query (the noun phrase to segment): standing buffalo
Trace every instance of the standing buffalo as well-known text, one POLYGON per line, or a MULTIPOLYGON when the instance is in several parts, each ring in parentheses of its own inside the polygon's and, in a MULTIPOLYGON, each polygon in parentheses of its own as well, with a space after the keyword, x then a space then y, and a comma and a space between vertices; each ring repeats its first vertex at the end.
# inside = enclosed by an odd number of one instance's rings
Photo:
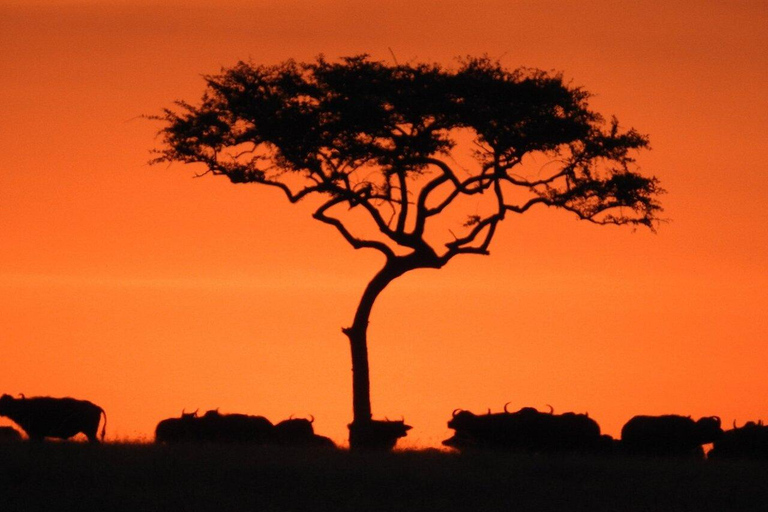
POLYGON ((663 415, 661 416, 636 416, 629 420, 622 428, 621 439, 622 450, 627 454, 649 456, 670 456, 704 458, 703 444, 715 442, 723 435, 720 418, 715 416, 711 417, 704 417, 696 421, 688 417, 676 415, 663 415))
POLYGON ((79 433, 85 434, 90 442, 98 443, 97 433, 101 415, 105 416, 100 438, 104 440, 107 419, 105 411, 100 407, 88 401, 65 398, 39 397, 15 399, 9 395, 1 395, 0 400, 0 415, 11 419, 25 431, 31 441, 42 441, 45 437, 67 439, 79 433))
POLYGON ((741 427, 736 427, 734 422, 734 428, 723 433, 722 437, 714 442, 714 448, 708 453, 708 458, 719 459, 757 459, 768 460, 768 426, 763 425, 762 421, 754 422, 750 421, 741 427))
POLYGON ((606 442, 601 435, 599 425, 585 414, 578 414, 570 412, 558 415, 551 409, 549 413, 543 413, 534 408, 526 407, 514 412, 509 412, 505 407, 503 413, 477 415, 468 411, 456 410, 448 423, 448 427, 455 430, 454 436, 444 441, 444 445, 463 450, 475 448, 484 449, 496 449, 537 453, 552 452, 583 452, 596 453, 601 451, 606 442))

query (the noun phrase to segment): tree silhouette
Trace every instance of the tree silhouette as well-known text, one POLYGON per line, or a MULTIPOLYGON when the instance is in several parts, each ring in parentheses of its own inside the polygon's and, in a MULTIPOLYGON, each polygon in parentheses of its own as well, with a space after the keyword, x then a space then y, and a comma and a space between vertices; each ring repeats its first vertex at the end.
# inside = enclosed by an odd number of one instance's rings
POLYGON ((234 183, 253 183, 279 188, 292 204, 311 196, 318 200, 314 218, 335 228, 353 248, 378 250, 384 257, 384 264, 365 289, 351 325, 342 330, 350 340, 353 366, 353 418, 349 443, 354 450, 375 443, 362 433, 375 430, 370 405, 367 329, 373 302, 391 281, 412 270, 422 268, 439 269, 459 254, 486 254, 500 222, 512 214, 522 214, 539 205, 563 209, 596 224, 639 225, 654 229, 661 208, 656 199, 662 191, 656 178, 638 174, 632 151, 648 147, 648 139, 633 129, 621 129, 615 117, 609 122, 588 107, 589 92, 565 82, 562 75, 531 69, 508 70, 486 57, 462 59, 455 70, 435 64, 387 64, 360 54, 333 62, 321 57, 307 64, 289 60, 272 67, 241 62, 217 75, 205 76, 207 87, 199 105, 180 101, 157 118, 165 122, 160 132, 163 142, 154 161, 204 164, 203 174, 224 175, 234 183))

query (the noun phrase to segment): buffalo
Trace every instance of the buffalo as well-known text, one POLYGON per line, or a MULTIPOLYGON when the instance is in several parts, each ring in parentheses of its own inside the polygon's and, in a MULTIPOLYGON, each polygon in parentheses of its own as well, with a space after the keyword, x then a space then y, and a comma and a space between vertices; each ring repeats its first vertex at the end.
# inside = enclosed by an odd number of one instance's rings
POLYGON ((202 416, 192 413, 183 412, 180 418, 171 418, 160 421, 156 427, 155 438, 157 443, 173 444, 178 443, 239 443, 261 445, 277 444, 287 446, 335 446, 331 440, 322 436, 315 435, 310 420, 290 418, 275 425, 265 417, 240 414, 222 414, 215 410, 209 410, 202 416))
POLYGON ((369 420, 354 422, 348 425, 350 433, 350 446, 369 451, 388 451, 393 449, 398 439, 407 435, 407 431, 413 427, 405 424, 403 420, 392 421, 388 420, 384 421, 380 420, 369 420))
POLYGON ((763 425, 762 421, 755 422, 750 421, 741 427, 736 427, 735 422, 733 429, 725 431, 721 437, 714 442, 714 447, 708 454, 708 458, 717 459, 759 459, 764 460, 768 459, 768 426, 763 425))
POLYGON ((272 442, 274 437, 273 424, 267 419, 261 416, 252 416, 241 414, 221 414, 216 410, 209 410, 203 416, 199 416, 195 413, 182 413, 181 418, 171 418, 160 421, 156 427, 155 438, 157 443, 241 443, 264 444, 272 442))
POLYGON ((0 416, 4 416, 9 418, 25 431, 31 441, 40 441, 46 438, 54 438, 67 439, 79 433, 84 433, 91 443, 98 443, 98 428, 103 414, 104 422, 101 432, 102 442, 105 435, 107 419, 104 409, 88 401, 69 398, 38 397, 26 398, 14 398, 8 394, 0 396, 0 416))
POLYGON ((313 427, 314 417, 310 416, 311 420, 300 418, 289 418, 278 423, 274 426, 276 441, 279 444, 285 446, 306 446, 327 447, 334 448, 335 446, 332 440, 326 437, 315 434, 313 427))
POLYGON ((479 415, 463 410, 456 409, 447 425, 456 432, 451 438, 443 441, 444 445, 461 450, 476 449, 504 450, 537 453, 572 452, 583 452, 596 453, 602 451, 606 443, 605 436, 601 436, 599 424, 585 414, 578 414, 571 412, 556 415, 551 407, 547 414, 531 407, 525 407, 515 412, 509 412, 505 404, 504 412, 479 415))
POLYGON ((717 441, 723 435, 720 418, 715 416, 702 418, 696 421, 689 417, 676 415, 664 415, 660 416, 635 416, 624 425, 621 432, 621 439, 622 451, 630 455, 635 455, 661 457, 666 456, 700 458, 704 458, 704 451, 702 445, 717 441))

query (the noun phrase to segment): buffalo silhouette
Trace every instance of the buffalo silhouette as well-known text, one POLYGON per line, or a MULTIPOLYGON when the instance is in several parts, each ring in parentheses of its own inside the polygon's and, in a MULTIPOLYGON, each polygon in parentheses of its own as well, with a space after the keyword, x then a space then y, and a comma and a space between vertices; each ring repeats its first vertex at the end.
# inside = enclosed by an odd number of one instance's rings
POLYGON ((701 418, 695 422, 691 417, 676 415, 646 416, 640 415, 632 418, 623 426, 621 434, 622 452, 632 455, 651 456, 666 456, 704 458, 703 444, 715 442, 723 435, 720 418, 716 416, 701 418))
POLYGON ((733 429, 725 431, 721 437, 714 442, 714 447, 708 454, 708 458, 719 459, 759 459, 764 460, 768 459, 768 426, 763 425, 762 421, 755 422, 749 421, 741 427, 736 427, 735 422, 733 429))
POLYGON ((407 431, 413 427, 404 424, 404 420, 369 420, 365 421, 349 423, 348 427, 350 434, 350 446, 369 451, 388 451, 393 449, 398 439, 407 435, 407 431))
POLYGON ((506 404, 502 413, 475 414, 469 411, 458 409, 454 411, 448 427, 456 431, 454 435, 442 443, 447 446, 461 450, 480 449, 505 450, 538 453, 561 452, 588 452, 593 453, 604 451, 610 440, 607 436, 601 436, 599 424, 585 414, 578 414, 571 412, 555 415, 552 407, 547 414, 531 407, 525 407, 515 412, 508 412, 506 404))
POLYGON ((261 445, 269 444, 289 446, 311 446, 336 447, 329 438, 315 434, 312 425, 313 420, 289 418, 275 425, 265 417, 240 414, 223 414, 215 410, 210 410, 200 417, 196 412, 192 413, 183 412, 179 418, 168 418, 159 422, 155 431, 155 442, 168 444, 183 443, 243 443, 261 445))
POLYGON ((86 400, 77 400, 73 398, 33 397, 27 398, 22 395, 19 399, 6 394, 0 397, 0 416, 4 416, 9 418, 25 431, 31 441, 40 441, 46 438, 54 438, 67 439, 79 433, 85 434, 90 442, 95 443, 100 442, 97 436, 101 415, 105 416, 101 434, 102 442, 105 435, 107 419, 104 409, 86 400))

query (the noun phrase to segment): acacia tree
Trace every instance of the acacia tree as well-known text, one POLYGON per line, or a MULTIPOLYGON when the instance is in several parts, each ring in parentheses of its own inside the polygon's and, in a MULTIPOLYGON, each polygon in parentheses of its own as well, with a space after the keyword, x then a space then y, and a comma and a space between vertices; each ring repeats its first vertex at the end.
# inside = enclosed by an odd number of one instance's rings
POLYGON ((374 431, 370 401, 367 329, 373 302, 391 281, 416 268, 441 268, 459 254, 487 254, 499 223, 510 215, 524 213, 537 206, 560 208, 592 223, 654 227, 661 209, 656 197, 662 192, 656 178, 639 174, 632 153, 648 146, 648 139, 633 129, 621 129, 615 117, 608 121, 588 107, 589 92, 565 82, 562 75, 530 69, 508 70, 486 57, 463 59, 455 70, 434 64, 388 64, 360 55, 333 62, 321 57, 310 63, 285 62, 269 66, 242 62, 215 75, 205 76, 206 90, 197 105, 181 101, 160 116, 163 145, 154 161, 203 164, 202 174, 224 175, 234 183, 253 183, 280 189, 291 203, 315 196, 314 218, 333 227, 354 249, 371 249, 384 255, 384 265, 366 286, 351 325, 343 329, 352 347, 354 420, 350 426, 352 449, 363 448, 375 442, 363 433, 374 431), (468 211, 454 227, 446 225, 463 210, 468 211))

